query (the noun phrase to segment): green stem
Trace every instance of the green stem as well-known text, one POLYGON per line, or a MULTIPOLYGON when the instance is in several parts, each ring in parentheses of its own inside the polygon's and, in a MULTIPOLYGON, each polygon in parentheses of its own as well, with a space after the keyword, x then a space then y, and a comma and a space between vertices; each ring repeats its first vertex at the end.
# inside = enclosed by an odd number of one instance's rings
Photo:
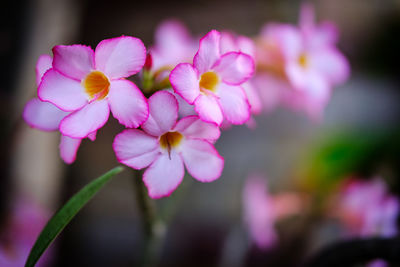
POLYGON ((152 267, 157 265, 160 256, 161 250, 165 236, 166 232, 166 227, 165 223, 156 216, 155 203, 148 197, 146 188, 142 180, 143 171, 134 171, 134 188, 137 202, 144 231, 145 238, 144 247, 144 251, 143 251, 139 266, 146 267, 152 267))

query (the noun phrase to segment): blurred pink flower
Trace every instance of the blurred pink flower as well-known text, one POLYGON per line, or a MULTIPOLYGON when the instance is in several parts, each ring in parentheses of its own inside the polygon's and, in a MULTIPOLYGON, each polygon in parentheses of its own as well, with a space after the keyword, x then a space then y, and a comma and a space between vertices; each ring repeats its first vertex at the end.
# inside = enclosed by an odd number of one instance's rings
POLYGON ((276 243, 278 239, 278 235, 275 228, 276 222, 286 217, 300 212, 302 208, 302 199, 297 195, 293 193, 283 193, 273 196, 268 191, 266 180, 264 177, 257 175, 252 175, 247 178, 243 193, 243 213, 244 221, 248 228, 252 241, 261 249, 268 249, 276 243))
POLYGON ((132 129, 126 130, 116 136, 113 145, 118 161, 135 169, 142 169, 150 166, 144 173, 143 180, 149 192, 150 197, 155 198, 165 197, 171 194, 181 182, 184 176, 184 164, 190 174, 196 179, 202 182, 210 182, 219 178, 223 169, 224 161, 212 144, 220 137, 219 128, 214 124, 201 121, 198 116, 188 116, 178 121, 178 102, 172 94, 166 91, 158 91, 149 98, 150 115, 148 119, 142 126, 142 130, 132 129))
POLYGON ((83 138, 102 127, 107 121, 111 110, 113 115, 120 123, 129 128, 139 126, 148 118, 148 107, 146 99, 134 83, 124 79, 140 71, 145 62, 146 50, 141 40, 137 38, 126 36, 103 40, 97 45, 95 52, 89 47, 81 45, 74 45, 66 46, 60 45, 53 48, 54 56, 52 66, 44 75, 38 89, 38 95, 41 100, 50 102, 62 110, 71 113, 61 120, 59 127, 61 134, 74 138, 83 138))
MULTIPOLYGON (((383 180, 379 178, 372 179, 374 180, 366 181, 353 179, 343 185, 337 197, 334 201, 332 214, 339 218, 345 227, 347 236, 366 237, 374 236, 391 237, 397 235, 397 219, 399 212, 400 205, 398 198, 390 194, 383 180)), ((386 262, 378 259, 368 264, 369 267, 383 267, 388 266, 386 262)))
MULTIPOLYGON (((44 210, 32 202, 25 199, 18 199, 11 208, 7 223, 5 225, 0 236, 0 266, 5 267, 20 267, 25 265, 25 262, 33 245, 42 229, 45 225, 49 216, 44 210)), ((46 251, 37 264, 38 267, 48 266, 52 256, 52 248, 46 251)))
POLYGON ((184 24, 177 20, 171 19, 163 22, 157 27, 155 34, 155 44, 150 50, 153 59, 152 66, 152 70, 156 72, 165 69, 172 70, 177 64, 186 62, 190 64, 198 48, 198 40, 192 37, 184 24))
POLYGON ((231 124, 241 124, 247 121, 250 116, 250 107, 245 93, 241 85, 245 82, 253 75, 254 69, 254 61, 250 56, 241 52, 229 52, 221 55, 220 48, 220 38, 221 34, 216 30, 212 30, 201 39, 199 49, 193 60, 193 65, 188 63, 182 63, 176 66, 170 75, 170 81, 174 91, 189 103, 194 105, 196 111, 201 119, 207 122, 212 122, 220 125, 225 117, 231 124))
POLYGON ((364 237, 376 235, 386 237, 390 237, 397 234, 397 219, 399 211, 399 201, 396 197, 389 194, 386 185, 382 179, 376 178, 370 181, 352 180, 341 189, 334 206, 335 214, 343 223, 347 230, 347 235, 364 237))
MULTIPOLYGON (((314 19, 314 11, 311 5, 307 4, 302 6, 300 18, 299 27, 286 24, 269 24, 264 27, 257 41, 257 59, 258 73, 276 77, 274 81, 282 84, 286 84, 284 92, 278 94, 278 100, 271 101, 274 103, 279 102, 295 110, 303 110, 312 118, 316 120, 321 120, 323 111, 331 96, 332 87, 341 83, 348 79, 350 69, 348 61, 336 47, 336 43, 338 38, 338 32, 334 24, 327 22, 316 25, 314 19)), ((259 84, 261 92, 270 90, 270 85, 267 83, 263 84, 259 84)), ((267 98, 269 93, 264 93, 267 98)), ((273 97, 277 96, 274 92, 273 97)))
MULTIPOLYGON (((58 131, 60 123, 70 112, 63 111, 51 103, 42 101, 38 98, 34 98, 26 103, 23 113, 23 117, 27 124, 32 127, 44 131, 58 131)), ((60 155, 64 162, 69 164, 75 161, 77 152, 82 139, 72 138, 61 134, 60 151, 60 155)), ((52 58, 48 55, 43 55, 39 57, 36 67, 36 83, 38 87, 46 71, 52 68, 52 58)), ((96 139, 96 132, 93 132, 87 136, 93 141, 96 139)))

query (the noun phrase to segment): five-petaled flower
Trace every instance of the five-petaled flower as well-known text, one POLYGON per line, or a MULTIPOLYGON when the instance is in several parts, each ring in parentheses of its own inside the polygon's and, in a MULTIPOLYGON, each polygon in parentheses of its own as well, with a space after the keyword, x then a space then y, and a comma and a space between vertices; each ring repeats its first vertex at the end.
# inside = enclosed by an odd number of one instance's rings
POLYGON ((62 110, 72 112, 61 121, 59 129, 62 134, 73 138, 83 138, 102 127, 107 122, 110 110, 115 118, 123 125, 130 128, 139 126, 148 118, 148 105, 146 99, 133 82, 123 79, 139 72, 145 63, 146 50, 141 40, 133 37, 123 36, 117 38, 107 39, 100 42, 94 51, 89 47, 81 45, 57 46, 53 48, 53 59, 52 68, 45 73, 38 89, 38 95, 41 100, 50 102, 62 110))
POLYGON ((250 107, 245 93, 240 85, 245 82, 253 75, 254 69, 254 61, 250 56, 241 52, 229 52, 221 55, 220 50, 220 38, 221 34, 216 30, 212 30, 200 40, 199 49, 193 60, 193 65, 188 63, 182 63, 177 65, 170 75, 170 81, 172 86, 176 93, 183 97, 190 104, 194 104, 196 111, 201 119, 208 122, 213 122, 220 125, 225 117, 230 122, 234 124, 241 124, 247 121, 250 116, 250 107))
POLYGON ((178 114, 178 104, 176 98, 170 93, 166 91, 159 91, 149 98, 149 108, 150 112, 148 120, 142 126, 143 130, 133 129, 128 129, 117 135, 114 141, 113 146, 118 160, 122 163, 135 169, 149 168, 144 172, 143 180, 152 198, 158 198, 170 195, 181 182, 184 176, 184 164, 190 174, 196 179, 202 182, 210 182, 219 178, 223 169, 224 161, 213 146, 214 142, 219 138, 220 130, 215 124, 201 121, 198 116, 187 116, 177 122, 178 114))
MULTIPOLYGON (((70 112, 66 112, 58 108, 54 105, 48 102, 44 102, 37 98, 32 98, 25 106, 23 116, 24 120, 32 127, 44 131, 58 131, 60 123, 70 112)), ((60 151, 60 155, 64 162, 69 164, 75 161, 77 152, 82 140, 81 138, 72 138, 61 134, 60 151)), ((52 58, 48 55, 43 55, 39 57, 36 67, 36 84, 39 85, 45 72, 52 68, 52 58)), ((90 140, 94 141, 96 137, 96 131, 89 134, 88 137, 90 140)))

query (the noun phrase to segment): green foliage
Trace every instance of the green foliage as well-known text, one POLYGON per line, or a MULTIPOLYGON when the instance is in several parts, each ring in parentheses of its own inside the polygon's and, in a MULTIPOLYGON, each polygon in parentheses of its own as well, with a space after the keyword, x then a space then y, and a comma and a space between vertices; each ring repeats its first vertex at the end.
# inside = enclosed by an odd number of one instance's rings
POLYGON ((44 252, 59 234, 73 218, 94 196, 110 179, 123 170, 123 167, 117 167, 97 178, 84 187, 77 193, 58 211, 53 216, 42 231, 32 249, 25 265, 25 267, 33 267, 44 252))
POLYGON ((397 173, 399 158, 399 152, 400 144, 398 130, 390 133, 377 133, 355 132, 338 134, 325 139, 314 148, 304 165, 302 173, 303 183, 309 190, 317 190, 324 193, 333 187, 344 178, 349 175, 356 174, 362 176, 367 176, 375 174, 382 166, 387 166, 397 173))

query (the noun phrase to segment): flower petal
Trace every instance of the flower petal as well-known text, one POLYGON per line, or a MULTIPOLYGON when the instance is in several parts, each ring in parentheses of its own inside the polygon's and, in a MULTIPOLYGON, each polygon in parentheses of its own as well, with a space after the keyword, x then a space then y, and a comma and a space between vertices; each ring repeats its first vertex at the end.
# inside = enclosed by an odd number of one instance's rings
POLYGON ((55 105, 59 108, 65 111, 73 111, 79 109, 84 106, 87 102, 87 96, 84 92, 83 88, 79 82, 65 76, 53 69, 49 69, 44 75, 38 89, 38 96, 40 100, 50 102, 55 105))
POLYGON ((214 142, 220 137, 220 132, 219 128, 216 124, 212 123, 208 123, 200 120, 198 116, 189 116, 184 118, 183 118, 178 122, 174 128, 174 131, 177 131, 184 135, 186 138, 197 139, 201 139, 206 140, 210 142, 214 142))
POLYGON ((116 78, 128 77, 140 71, 145 63, 146 55, 146 49, 142 41, 137 38, 129 36, 123 36, 115 38, 109 39, 101 41, 96 48, 95 53, 95 61, 96 69, 102 71, 111 79, 116 78))
POLYGON ((251 81, 244 82, 241 86, 245 93, 247 97, 249 103, 251 107, 251 113, 254 114, 258 114, 261 112, 262 108, 262 104, 261 99, 259 93, 257 89, 251 81))
POLYGON ((96 140, 97 132, 98 131, 95 131, 91 133, 86 137, 88 138, 92 141, 95 141, 96 140))
POLYGON ((148 117, 149 111, 148 107, 147 100, 137 86, 133 83, 129 81, 124 79, 111 81, 109 94, 108 95, 108 99, 111 111, 113 115, 120 123, 129 128, 135 128, 140 126, 148 117))
POLYGON ((317 71, 322 73, 330 83, 334 85, 339 84, 345 81, 349 77, 350 71, 350 67, 348 62, 344 55, 342 54, 336 49, 332 47, 327 48, 316 51, 313 55, 311 64, 314 66, 311 66, 317 70, 317 71))
POLYGON ((220 43, 220 53, 223 54, 228 53, 226 52, 238 51, 238 47, 235 41, 235 37, 234 36, 231 32, 225 31, 223 32, 221 32, 220 43))
POLYGON ((146 122, 142 126, 143 130, 150 134, 155 136, 159 136, 172 129, 175 124, 178 117, 178 104, 176 98, 170 93, 166 91, 159 91, 151 96, 148 101, 149 103, 149 116, 146 122))
POLYGON ((117 135, 114 140, 113 144, 113 148, 116 155, 118 161, 126 165, 135 169, 141 169, 146 167, 152 163, 156 158, 159 153, 159 147, 157 138, 154 137, 147 134, 142 131, 135 129, 127 129, 117 135))
POLYGON ((223 169, 224 163, 224 159, 219 155, 214 146, 206 141, 200 140, 194 140, 186 139, 182 145, 182 149, 181 151, 184 163, 189 173, 196 179, 202 182, 212 182, 220 177, 223 169))
POLYGON ((221 56, 219 60, 213 68, 222 78, 223 82, 234 85, 239 85, 244 82, 248 80, 253 74, 255 68, 253 59, 248 55, 243 53, 237 52, 230 52, 221 56))
POLYGON ((91 103, 85 106, 81 109, 77 111, 72 113, 66 117, 61 121, 60 128, 60 132, 64 135, 74 138, 83 138, 88 136, 92 132, 97 130, 103 126, 107 122, 109 115, 109 108, 108 104, 106 100, 99 100, 91 103))
POLYGON ((157 27, 155 34, 155 45, 151 49, 151 53, 153 57, 153 64, 152 69, 157 70, 163 67, 169 66, 174 67, 180 63, 192 61, 194 55, 198 49, 198 42, 192 39, 187 29, 184 24, 177 20, 166 20, 157 27))
POLYGON ((94 52, 90 47, 82 45, 58 45, 53 48, 53 56, 54 54, 53 63, 53 68, 54 68, 65 76, 81 81, 87 74, 93 70, 94 66, 94 52))
POLYGON ((215 123, 218 125, 222 124, 223 119, 223 115, 219 104, 217 98, 213 95, 206 95, 201 94, 197 98, 195 102, 195 110, 199 115, 199 116, 203 121, 208 122, 215 123))
POLYGON ((277 233, 275 229, 276 216, 274 212, 274 205, 273 200, 269 194, 266 183, 265 178, 254 174, 247 179, 243 192, 243 214, 244 220, 249 230, 252 241, 260 248, 265 250, 273 245, 277 242, 277 233))
POLYGON ((239 51, 248 55, 255 59, 256 53, 256 48, 253 40, 245 36, 238 36, 237 39, 237 44, 239 48, 239 51))
POLYGON ((185 63, 181 63, 176 66, 171 72, 169 78, 174 91, 187 101, 188 103, 193 104, 193 103, 200 93, 198 74, 191 64, 185 63))
POLYGON ((306 87, 307 87, 307 81, 305 77, 306 77, 308 71, 295 62, 289 62, 285 67, 285 71, 288 79, 292 86, 296 89, 302 89, 306 87))
POLYGON ((194 109, 194 105, 192 104, 190 104, 179 95, 175 93, 171 90, 170 92, 174 95, 178 103, 179 109, 178 114, 178 118, 182 118, 187 116, 196 115, 197 115, 196 111, 194 109))
POLYGON ((52 68, 52 57, 46 54, 40 56, 37 62, 35 71, 36 73, 36 84, 38 87, 40 83, 45 72, 51 68, 52 68))
POLYGON ((233 124, 242 124, 247 121, 250 117, 250 106, 247 99, 246 95, 243 90, 240 86, 234 86, 222 83, 221 83, 218 90, 219 100, 220 105, 224 116, 227 120, 233 124))
POLYGON ((61 138, 60 147, 59 145, 60 151, 60 155, 62 159, 63 159, 65 163, 70 164, 74 162, 75 161, 77 152, 82 140, 83 139, 78 138, 78 139, 62 135, 61 138))
POLYGON ((47 131, 53 131, 58 130, 60 122, 68 113, 61 110, 52 104, 48 102, 44 102, 39 100, 38 98, 34 98, 29 101, 25 106, 23 113, 23 117, 27 124, 32 127, 40 130, 47 131))
POLYGON ((220 56, 220 39, 221 35, 217 30, 213 30, 208 33, 200 40, 199 49, 195 56, 193 60, 193 64, 197 70, 201 73, 208 72, 206 71, 210 70, 219 58, 220 56))
POLYGON ((150 198, 159 198, 163 197, 168 196, 176 189, 181 182, 184 176, 184 166, 181 158, 173 149, 170 154, 166 153, 161 154, 151 165, 145 172, 143 176, 143 180, 148 190, 150 198))

